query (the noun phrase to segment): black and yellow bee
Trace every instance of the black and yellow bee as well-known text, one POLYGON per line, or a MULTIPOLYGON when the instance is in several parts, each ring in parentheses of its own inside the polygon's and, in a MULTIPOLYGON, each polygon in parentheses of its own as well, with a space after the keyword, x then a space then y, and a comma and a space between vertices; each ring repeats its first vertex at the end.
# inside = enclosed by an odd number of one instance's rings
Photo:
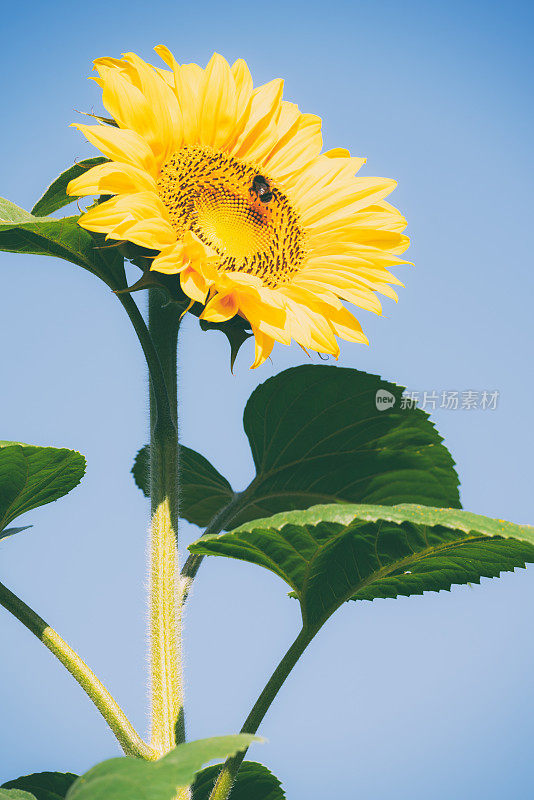
POLYGON ((250 191, 256 195, 262 203, 269 203, 272 199, 273 195, 269 184, 265 177, 261 175, 257 175, 253 178, 251 189, 250 191))

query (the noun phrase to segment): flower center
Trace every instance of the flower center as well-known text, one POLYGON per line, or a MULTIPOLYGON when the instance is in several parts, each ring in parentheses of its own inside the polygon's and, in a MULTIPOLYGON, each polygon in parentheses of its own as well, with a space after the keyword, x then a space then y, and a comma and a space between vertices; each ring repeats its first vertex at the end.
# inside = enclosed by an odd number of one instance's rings
POLYGON ((221 257, 220 266, 221 271, 236 270, 257 276, 268 286, 273 287, 288 282, 301 266, 305 255, 304 239, 298 216, 291 206, 286 196, 262 174, 259 168, 207 147, 187 146, 172 155, 163 165, 157 183, 159 194, 168 211, 171 223, 180 237, 190 230, 221 257))

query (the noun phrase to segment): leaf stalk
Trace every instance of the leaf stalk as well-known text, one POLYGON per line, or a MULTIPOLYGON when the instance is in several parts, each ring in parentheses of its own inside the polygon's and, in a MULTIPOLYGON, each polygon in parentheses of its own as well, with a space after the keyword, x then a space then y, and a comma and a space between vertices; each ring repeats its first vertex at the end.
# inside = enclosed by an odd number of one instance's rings
POLYGON ((124 712, 106 688, 80 657, 61 637, 53 628, 22 600, 0 582, 0 604, 16 617, 24 626, 34 634, 63 665, 74 678, 88 696, 105 719, 121 746, 125 754, 150 761, 157 757, 155 751, 144 742, 131 724, 124 712))
MULTIPOLYGON (((295 640, 289 648, 272 674, 242 726, 241 733, 255 734, 267 712, 283 684, 307 647, 314 637, 317 631, 303 628, 295 640)), ((208 800, 227 800, 240 767, 245 757, 247 749, 227 759, 223 766, 208 800)))

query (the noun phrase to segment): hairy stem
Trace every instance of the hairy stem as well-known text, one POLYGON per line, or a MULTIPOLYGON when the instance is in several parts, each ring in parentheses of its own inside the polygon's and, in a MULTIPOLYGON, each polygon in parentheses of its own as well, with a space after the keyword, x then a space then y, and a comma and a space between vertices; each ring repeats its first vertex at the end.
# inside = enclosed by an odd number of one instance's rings
POLYGON ((178 444, 177 417, 177 340, 180 316, 174 306, 165 306, 162 293, 152 289, 149 293, 149 333, 161 366, 167 400, 166 408, 161 409, 161 402, 152 379, 150 395, 150 473, 151 519, 149 550, 149 625, 151 712, 151 745, 161 756, 185 740, 181 646, 181 605, 177 601, 177 581, 178 559, 177 545, 178 527, 178 444))
MULTIPOLYGON (((280 689, 293 668, 316 633, 304 629, 303 628, 278 665, 261 693, 242 727, 241 732, 255 734, 264 717, 280 689)), ((247 751, 245 750, 235 756, 228 758, 223 766, 212 791, 209 800, 227 800, 233 784, 247 751)))
POLYGON ((123 711, 105 687, 78 655, 39 615, 0 582, 0 604, 10 612, 44 644, 66 668, 85 692, 105 719, 126 754, 147 760, 153 760, 157 755, 140 737, 131 724, 123 711))
MULTIPOLYGON (((164 375, 162 363, 156 344, 134 300, 130 294, 116 293, 117 297, 123 306, 131 321, 140 343, 145 357, 149 373, 151 402, 150 401, 151 428, 157 419, 161 425, 176 423, 176 402, 172 405, 172 396, 167 389, 167 380, 174 389, 174 396, 176 400, 176 331, 174 335, 174 374, 171 367, 169 376, 164 375)), ((172 349, 169 355, 167 344, 164 349, 164 354, 172 360, 172 349)), ((172 328, 169 333, 172 339, 172 328)), ((176 318, 179 315, 175 312, 176 318)))

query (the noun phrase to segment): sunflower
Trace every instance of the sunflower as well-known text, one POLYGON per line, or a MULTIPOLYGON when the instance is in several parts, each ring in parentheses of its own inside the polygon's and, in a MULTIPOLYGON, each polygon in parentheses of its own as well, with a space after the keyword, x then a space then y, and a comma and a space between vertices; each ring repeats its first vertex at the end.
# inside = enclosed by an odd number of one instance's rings
POLYGON ((351 157, 349 151, 339 148, 322 153, 321 119, 282 99, 283 80, 273 80, 254 89, 247 63, 240 59, 232 65, 215 53, 205 69, 195 64, 179 65, 166 46, 155 47, 166 68, 153 67, 131 52, 119 59, 101 58, 94 62, 105 106, 114 124, 75 125, 109 160, 70 182, 66 191, 72 196, 113 195, 110 199, 88 209, 78 221, 86 230, 106 234, 108 239, 131 242, 155 252, 150 269, 167 274, 179 274, 182 290, 192 300, 205 305, 200 318, 217 323, 239 314, 247 320, 255 336, 255 368, 270 355, 275 341, 288 344, 293 340, 305 348, 339 357, 337 337, 354 342, 368 343, 360 324, 341 301, 381 314, 377 293, 397 299, 391 284, 403 285, 387 268, 405 262, 399 257, 409 246, 404 216, 384 199, 397 185, 392 179, 354 176, 366 159, 351 157))

